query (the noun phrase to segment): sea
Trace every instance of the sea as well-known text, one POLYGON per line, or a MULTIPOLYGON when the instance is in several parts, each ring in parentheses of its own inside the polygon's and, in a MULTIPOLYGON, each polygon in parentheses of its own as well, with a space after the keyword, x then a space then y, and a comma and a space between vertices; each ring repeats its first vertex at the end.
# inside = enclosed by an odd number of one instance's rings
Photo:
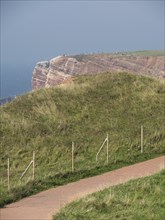
POLYGON ((11 66, 13 67, 1 68, 1 76, 0 81, 1 79, 0 86, 0 104, 4 104, 6 101, 10 101, 14 98, 21 95, 25 94, 31 91, 32 89, 32 75, 33 67, 21 66, 23 67, 15 67, 11 66))

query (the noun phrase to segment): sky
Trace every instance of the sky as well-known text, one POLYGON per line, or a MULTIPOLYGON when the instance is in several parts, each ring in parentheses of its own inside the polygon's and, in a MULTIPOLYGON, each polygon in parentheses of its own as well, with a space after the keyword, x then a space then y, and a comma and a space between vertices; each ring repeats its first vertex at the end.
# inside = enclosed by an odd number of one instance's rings
POLYGON ((109 52, 147 50, 164 50, 164 19, 165 13, 164 8, 165 0, 132 0, 127 1, 123 0, 95 1, 70 1, 22 0, 17 1, 13 0, 1 0, 1 82, 0 86, 1 97, 19 95, 27 92, 31 90, 31 82, 33 69, 38 61, 44 61, 63 54, 67 55, 72 54, 109 52))

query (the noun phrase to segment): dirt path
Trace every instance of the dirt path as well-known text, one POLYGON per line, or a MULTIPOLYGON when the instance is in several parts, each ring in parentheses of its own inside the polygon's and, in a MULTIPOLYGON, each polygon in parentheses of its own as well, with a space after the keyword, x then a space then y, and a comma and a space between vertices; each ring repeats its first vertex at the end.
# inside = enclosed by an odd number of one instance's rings
POLYGON ((163 156, 158 158, 150 160, 133 165, 116 170, 100 175, 80 180, 76 182, 48 190, 42 192, 30 197, 23 199, 18 202, 9 205, 4 208, 0 209, 0 220, 48 220, 52 219, 52 215, 56 213, 63 207, 68 203, 74 200, 82 197, 90 193, 92 193, 113 185, 117 185, 118 184, 123 183, 131 179, 135 179, 141 177, 148 176, 155 173, 160 171, 161 169, 165 168, 165 156, 163 156))

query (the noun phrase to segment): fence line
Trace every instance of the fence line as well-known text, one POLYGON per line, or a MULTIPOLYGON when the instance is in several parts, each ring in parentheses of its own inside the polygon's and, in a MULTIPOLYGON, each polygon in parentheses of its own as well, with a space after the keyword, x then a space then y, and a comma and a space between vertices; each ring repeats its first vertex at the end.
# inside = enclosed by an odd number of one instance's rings
MULTIPOLYGON (((107 165, 109 162, 109 137, 107 132, 107 135, 101 146, 98 151, 96 155, 96 162, 98 162, 98 158, 100 153, 104 146, 106 147, 106 159, 107 165)), ((22 174, 21 173, 20 180, 25 176, 25 175, 29 169, 32 164, 32 178, 34 181, 35 177, 35 160, 36 154, 35 156, 35 151, 33 151, 33 155, 32 159, 22 174)), ((72 172, 76 171, 75 170, 74 164, 75 162, 75 147, 74 142, 72 142, 71 159, 72 172)), ((7 162, 7 175, 8 191, 11 189, 10 170, 10 160, 8 157, 7 162)), ((145 152, 144 151, 144 129, 142 124, 141 126, 141 133, 140 139, 141 153, 145 152)))

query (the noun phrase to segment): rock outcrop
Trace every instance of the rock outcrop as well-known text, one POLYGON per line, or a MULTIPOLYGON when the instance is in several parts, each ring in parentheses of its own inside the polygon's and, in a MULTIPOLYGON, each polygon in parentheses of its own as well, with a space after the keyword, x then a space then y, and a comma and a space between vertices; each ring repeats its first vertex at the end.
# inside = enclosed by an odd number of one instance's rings
POLYGON ((63 55, 50 60, 51 61, 46 61, 37 63, 35 67, 33 72, 32 83, 32 89, 38 89, 44 87, 49 87, 61 84, 68 80, 72 77, 76 75, 85 74, 90 74, 103 73, 108 71, 119 72, 123 71, 128 72, 150 76, 150 77, 165 78, 165 73, 164 58, 163 56, 153 57, 155 56, 148 57, 136 56, 132 55, 112 54, 114 55, 106 54, 97 54, 92 55, 83 55, 67 56, 63 55))

